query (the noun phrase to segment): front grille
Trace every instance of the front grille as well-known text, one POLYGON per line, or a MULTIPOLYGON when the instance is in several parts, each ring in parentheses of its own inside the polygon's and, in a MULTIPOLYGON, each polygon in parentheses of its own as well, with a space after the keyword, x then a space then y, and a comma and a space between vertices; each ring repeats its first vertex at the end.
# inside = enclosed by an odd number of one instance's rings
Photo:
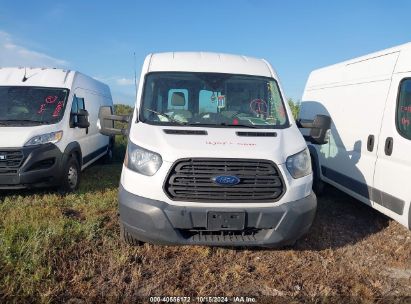
POLYGON ((180 234, 186 239, 195 242, 215 242, 213 243, 222 242, 226 243, 229 242, 254 242, 259 240, 259 234, 264 230, 260 229, 248 229, 241 231, 218 231, 196 230, 189 230, 179 229, 180 234))
POLYGON ((168 197, 173 200, 184 201, 207 202, 239 202, 243 201, 252 202, 271 202, 279 200, 282 195, 285 191, 285 186, 281 174, 276 166, 273 162, 266 160, 244 159, 223 159, 201 158, 193 158, 191 159, 182 159, 175 162, 167 176, 164 186, 164 190, 168 197), (240 180, 238 184, 231 186, 224 186, 216 184, 213 180, 216 176, 224 176, 228 175, 237 176, 240 180))
POLYGON ((0 174, 16 174, 18 170, 22 163, 23 158, 23 154, 22 151, 17 150, 11 151, 1 151, 0 149, 0 174), (5 157, 5 159, 2 158, 5 157))

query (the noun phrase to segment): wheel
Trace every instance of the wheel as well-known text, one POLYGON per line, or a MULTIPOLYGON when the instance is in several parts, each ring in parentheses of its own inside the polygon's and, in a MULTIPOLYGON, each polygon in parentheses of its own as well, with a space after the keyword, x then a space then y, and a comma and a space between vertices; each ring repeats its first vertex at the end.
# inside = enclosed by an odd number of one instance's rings
POLYGON ((144 244, 145 243, 141 241, 132 236, 127 230, 123 223, 120 223, 120 238, 121 240, 129 245, 134 246, 140 246, 144 244))
POLYGON ((113 147, 111 144, 108 148, 107 152, 103 157, 103 162, 104 164, 108 164, 112 163, 113 159, 113 147))
POLYGON ((78 189, 78 188, 80 181, 80 177, 81 173, 80 166, 77 160, 74 156, 71 156, 69 160, 67 162, 64 168, 62 179, 62 183, 60 187, 60 189, 63 193, 72 192, 78 189))
POLYGON ((111 164, 113 160, 114 142, 114 137, 110 138, 110 141, 107 152, 106 153, 102 158, 103 165, 104 164, 111 164))

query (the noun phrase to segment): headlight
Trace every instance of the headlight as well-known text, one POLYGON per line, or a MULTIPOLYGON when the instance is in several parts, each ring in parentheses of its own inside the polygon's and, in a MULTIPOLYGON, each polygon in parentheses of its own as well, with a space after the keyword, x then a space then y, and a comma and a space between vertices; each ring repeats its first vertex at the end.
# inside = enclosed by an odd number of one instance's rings
POLYGON ((142 148, 134 144, 129 140, 127 147, 127 152, 125 158, 125 166, 132 170, 133 170, 144 175, 151 176, 155 174, 162 165, 162 159, 160 155, 156 153, 142 148))
POLYGON ((26 142, 24 146, 28 146, 44 144, 49 143, 56 143, 60 141, 63 135, 63 131, 57 131, 59 132, 55 132, 39 135, 35 136, 26 142))
POLYGON ((299 178, 310 174, 312 171, 310 154, 308 148, 306 148, 306 149, 298 153, 288 157, 286 163, 287 168, 294 179, 299 178))

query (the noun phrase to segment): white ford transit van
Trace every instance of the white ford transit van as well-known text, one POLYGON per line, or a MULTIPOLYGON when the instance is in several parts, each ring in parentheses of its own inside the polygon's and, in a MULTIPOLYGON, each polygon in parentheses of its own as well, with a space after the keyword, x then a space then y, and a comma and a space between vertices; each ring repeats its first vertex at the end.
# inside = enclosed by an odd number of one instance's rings
POLYGON ((284 97, 277 75, 265 60, 227 54, 182 52, 153 54, 146 57, 140 79, 135 110, 129 123, 129 130, 116 130, 105 125, 122 118, 111 115, 109 109, 102 108, 100 117, 103 134, 128 133, 128 145, 121 177, 119 193, 119 204, 122 239, 134 245, 140 241, 162 244, 250 245, 267 246, 291 244, 309 229, 315 215, 316 199, 312 191, 312 175, 310 157, 306 144, 294 120, 284 97))
POLYGON ((333 123, 328 144, 320 146, 309 145, 315 157, 314 166, 314 188, 321 188, 322 182, 331 184, 411 229, 411 186, 410 182, 411 172, 411 43, 403 45, 343 62, 311 72, 305 88, 300 117, 308 120, 318 113, 330 115, 333 123))
POLYGON ((10 189, 29 188, 43 186, 59 186, 65 191, 71 191, 76 189, 79 183, 81 170, 85 168, 101 157, 105 156, 110 157, 113 142, 113 138, 101 135, 98 130, 97 124, 99 109, 102 105, 111 108, 113 104, 109 88, 104 84, 78 72, 67 70, 43 68, 0 68, 0 189, 10 189))

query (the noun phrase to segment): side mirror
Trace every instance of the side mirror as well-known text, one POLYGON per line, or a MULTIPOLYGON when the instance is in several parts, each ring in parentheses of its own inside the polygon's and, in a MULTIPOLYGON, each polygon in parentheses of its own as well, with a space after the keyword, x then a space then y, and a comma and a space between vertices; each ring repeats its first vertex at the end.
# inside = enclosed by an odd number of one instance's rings
POLYGON ((310 135, 304 135, 304 138, 314 144, 320 145, 328 143, 326 139, 326 135, 331 126, 331 118, 326 115, 316 115, 314 120, 297 120, 297 126, 300 128, 310 128, 310 135))
POLYGON ((127 125, 130 120, 130 115, 113 115, 113 111, 111 106, 102 106, 99 110, 99 120, 98 127, 100 133, 107 136, 122 135, 127 135, 128 131, 127 125), (118 122, 127 124, 124 127, 116 128, 113 122, 118 122))
POLYGON ((76 126, 80 128, 87 128, 91 125, 90 124, 88 120, 88 118, 89 114, 88 111, 84 109, 80 109, 76 115, 77 117, 77 121, 76 126))

